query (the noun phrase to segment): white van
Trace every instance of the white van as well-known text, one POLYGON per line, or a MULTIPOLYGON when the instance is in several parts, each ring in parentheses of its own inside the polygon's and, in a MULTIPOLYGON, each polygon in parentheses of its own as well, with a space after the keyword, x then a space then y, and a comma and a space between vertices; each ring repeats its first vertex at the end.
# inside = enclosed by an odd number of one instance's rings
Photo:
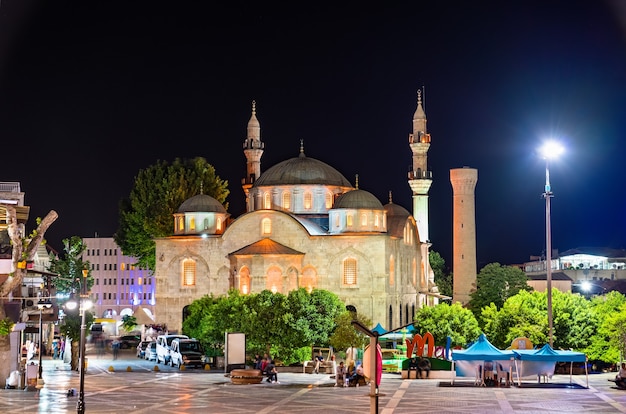
POLYGON ((156 342, 156 349, 157 357, 156 359, 157 363, 161 363, 168 364, 170 360, 170 354, 171 344, 173 340, 177 338, 184 339, 189 339, 189 337, 185 335, 158 335, 156 342))

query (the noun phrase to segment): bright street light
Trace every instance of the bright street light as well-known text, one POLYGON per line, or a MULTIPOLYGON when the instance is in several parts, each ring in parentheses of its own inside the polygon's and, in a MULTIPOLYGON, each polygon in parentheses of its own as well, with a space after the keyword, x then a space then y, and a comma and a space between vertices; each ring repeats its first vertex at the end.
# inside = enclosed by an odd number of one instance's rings
POLYGON ((549 160, 556 158, 564 152, 564 148, 558 143, 554 141, 548 141, 540 148, 540 152, 546 161, 545 173, 546 179, 543 196, 546 201, 545 213, 546 219, 546 278, 547 284, 546 288, 547 300, 547 308, 549 332, 548 334, 550 347, 553 347, 553 320, 552 297, 552 260, 551 255, 552 249, 551 242, 550 199, 554 196, 551 190, 549 170, 549 160))

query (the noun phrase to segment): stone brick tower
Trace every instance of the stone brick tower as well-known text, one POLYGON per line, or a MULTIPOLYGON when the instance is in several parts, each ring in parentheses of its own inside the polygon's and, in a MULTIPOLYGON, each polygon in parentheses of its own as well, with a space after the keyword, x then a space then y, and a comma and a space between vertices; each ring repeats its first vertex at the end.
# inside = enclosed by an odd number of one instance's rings
POLYGON ((264 144, 261 140, 260 124, 256 116, 256 102, 252 100, 252 113, 247 126, 247 137, 243 144, 244 154, 247 160, 247 175, 242 180, 242 186, 246 199, 247 212, 251 211, 251 204, 249 198, 249 191, 253 184, 261 176, 261 163, 260 161, 264 151, 264 144))
POLYGON ((469 301, 471 291, 475 288, 477 270, 476 255, 475 197, 474 191, 478 180, 478 169, 464 167, 450 170, 450 179, 453 189, 453 302, 459 302, 465 306, 469 301))

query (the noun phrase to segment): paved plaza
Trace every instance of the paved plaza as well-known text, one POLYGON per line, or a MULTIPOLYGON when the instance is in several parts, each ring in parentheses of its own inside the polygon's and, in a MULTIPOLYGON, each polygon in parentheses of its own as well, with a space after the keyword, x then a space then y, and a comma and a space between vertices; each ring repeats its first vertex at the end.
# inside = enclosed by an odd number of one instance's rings
MULTIPOLYGON (((260 413, 368 413, 376 400, 369 395, 370 387, 346 388, 333 386, 333 380, 326 374, 279 373, 279 384, 232 385, 223 372, 189 369, 183 371, 158 364, 159 371, 154 371, 155 363, 138 359, 129 351, 123 351, 121 357, 114 362, 109 354, 99 360, 89 355, 88 368, 85 377, 85 404, 87 413, 148 413, 152 414, 195 413, 232 413, 237 414, 260 413)), ((574 376, 570 387, 570 377, 559 375, 552 378, 549 384, 538 384, 531 381, 524 382, 522 387, 498 388, 473 386, 472 378, 457 380, 453 387, 448 380, 403 380, 397 374, 383 374, 378 401, 378 412, 382 414, 419 413, 626 413, 626 391, 616 389, 609 379, 614 377, 614 373, 589 375, 589 389, 584 375, 574 376)), ((57 360, 45 359, 43 368, 44 386, 40 391, 0 390, 0 413, 75 413, 77 397, 67 397, 67 389, 79 389, 79 374, 69 370, 69 365, 57 360)))

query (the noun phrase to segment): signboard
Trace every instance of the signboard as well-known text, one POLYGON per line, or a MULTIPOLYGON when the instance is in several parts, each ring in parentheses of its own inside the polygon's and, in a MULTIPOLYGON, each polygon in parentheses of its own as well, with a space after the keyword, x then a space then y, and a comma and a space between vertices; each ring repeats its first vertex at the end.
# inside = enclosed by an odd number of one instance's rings
POLYGON ((225 332, 225 372, 229 373, 232 369, 245 369, 246 359, 246 339, 244 333, 233 333, 225 332))

